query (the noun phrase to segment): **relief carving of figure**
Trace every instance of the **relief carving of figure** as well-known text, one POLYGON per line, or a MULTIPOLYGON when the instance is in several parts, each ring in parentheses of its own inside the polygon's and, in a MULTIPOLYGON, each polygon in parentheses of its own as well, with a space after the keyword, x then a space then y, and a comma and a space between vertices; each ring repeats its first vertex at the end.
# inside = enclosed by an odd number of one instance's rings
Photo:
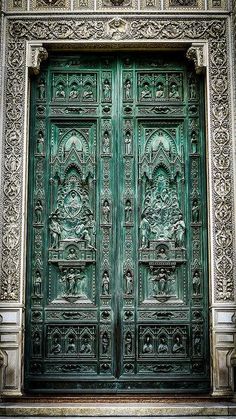
POLYGON ((193 276, 193 293, 194 295, 198 295, 200 294, 201 282, 200 276, 198 271, 195 271, 194 275, 193 276))
POLYGON ((40 130, 38 134, 37 143, 36 152, 39 154, 43 154, 44 152, 44 138, 42 130, 41 132, 40 130))
POLYGON ((125 205, 125 222, 127 223, 131 223, 132 219, 132 210, 131 201, 128 199, 127 198, 125 205))
POLYGON ((110 342, 109 337, 107 332, 105 331, 102 335, 102 352, 103 354, 107 354, 108 352, 110 342))
POLYGON ((183 353, 185 351, 180 337, 178 336, 176 336, 174 340, 174 344, 172 348, 172 353, 183 353))
POLYGON ((109 154, 110 152, 110 137, 108 131, 106 131, 104 132, 103 141, 103 150, 102 150, 104 154, 109 154))
POLYGON ((133 294, 133 277, 131 272, 129 271, 127 271, 125 275, 126 287, 126 294, 133 294))
POLYGON ((35 220, 37 224, 41 224, 42 222, 42 216, 43 208, 41 200, 39 200, 41 199, 37 200, 35 207, 35 220))
POLYGON ((132 336, 131 332, 127 332, 125 336, 125 355, 129 356, 130 355, 132 354, 132 336))
POLYGON ((167 291, 167 283, 169 278, 168 277, 167 271, 163 268, 161 268, 158 274, 151 279, 153 282, 153 288, 154 296, 159 295, 166 295, 167 291))
POLYGON ((110 100, 111 96, 111 88, 110 83, 108 79, 107 78, 104 82, 103 89, 103 94, 104 100, 110 100))
POLYGON ((78 97, 78 92, 77 85, 78 84, 74 83, 71 85, 71 89, 69 95, 69 99, 77 99, 78 97))
POLYGON ((130 131, 127 131, 124 139, 125 149, 125 154, 130 155, 132 152, 132 140, 130 131))
POLYGON ((56 94, 56 98, 65 98, 66 94, 65 95, 64 85, 61 83, 59 83, 57 87, 56 94))
POLYGON ((149 244, 150 229, 150 225, 149 222, 146 217, 145 214, 142 214, 142 217, 140 225, 141 239, 141 248, 143 249, 148 248, 149 244))
POLYGON ((83 339, 80 351, 80 353, 86 354, 90 354, 92 351, 92 347, 90 341, 91 340, 87 337, 83 339))
POLYGON ((102 282, 102 295, 109 295, 110 287, 110 283, 109 276, 107 271, 105 271, 103 275, 102 282))
POLYGON ((104 223, 105 223, 109 224, 110 222, 110 206, 108 200, 106 200, 103 202, 102 211, 103 215, 103 219, 104 223))
POLYGON ((194 201, 193 199, 192 210, 192 220, 194 223, 198 223, 200 218, 200 212, 199 208, 198 201, 196 198, 194 201))
POLYGON ((156 89, 156 97, 157 99, 165 97, 164 96, 164 88, 163 83, 159 82, 158 84, 157 82, 156 89))
POLYGON ((71 259, 76 259, 76 252, 74 248, 70 248, 68 254, 67 259, 73 260, 71 259))
POLYGON ((125 85, 125 91, 124 89, 125 95, 125 100, 130 100, 131 98, 131 82, 128 78, 128 80, 126 80, 125 85))
POLYGON ((160 342, 158 346, 157 351, 159 354, 163 353, 167 353, 168 351, 168 347, 167 342, 165 337, 161 337, 160 340, 160 342))
POLYGON ((55 337, 53 341, 53 343, 51 349, 51 353, 53 353, 55 355, 59 354, 60 352, 61 354, 61 345, 58 337, 55 337))
POLYGON ((153 347, 152 342, 150 336, 146 336, 144 342, 142 352, 145 353, 153 353, 153 347))
POLYGON ((66 352, 71 354, 76 353, 75 337, 71 336, 70 335, 67 348, 66 352))
POLYGON ((183 218, 182 214, 180 213, 177 221, 174 223, 173 228, 173 236, 175 240, 175 245, 180 248, 184 246, 184 239, 186 227, 183 218))
POLYGON ((38 86, 39 92, 39 98, 40 100, 44 100, 45 98, 45 83, 44 79, 41 79, 39 82, 38 86))
POLYGON ((35 296, 41 296, 42 294, 42 280, 40 272, 37 270, 35 274, 34 284, 33 291, 35 296))
POLYGON ((54 249, 58 249, 61 235, 61 228, 56 214, 55 214, 51 216, 51 221, 49 227, 51 235, 51 248, 54 249))
POLYGON ((195 131, 192 131, 191 138, 191 150, 193 154, 197 153, 198 151, 198 139, 195 131))
POLYGON ((83 99, 88 100, 93 100, 93 91, 91 83, 86 83, 84 87, 83 95, 83 99))
POLYGON ((142 89, 141 94, 141 99, 148 99, 152 97, 152 94, 150 88, 149 83, 145 82, 142 89))
POLYGON ((169 94, 169 98, 174 98, 178 99, 180 98, 180 94, 179 93, 177 84, 173 82, 172 84, 171 82, 169 94))
POLYGON ((190 99, 196 99, 196 85, 194 80, 192 79, 190 79, 190 99))

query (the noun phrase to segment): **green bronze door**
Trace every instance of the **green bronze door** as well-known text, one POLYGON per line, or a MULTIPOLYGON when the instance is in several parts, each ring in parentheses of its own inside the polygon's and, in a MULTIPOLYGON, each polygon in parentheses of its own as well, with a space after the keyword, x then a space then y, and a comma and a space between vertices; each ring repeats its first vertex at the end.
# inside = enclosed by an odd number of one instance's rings
POLYGON ((207 301, 207 254, 205 153, 203 88, 201 80, 181 54, 147 53, 83 53, 61 57, 52 55, 32 84, 29 177, 26 344, 25 382, 27 391, 76 393, 83 392, 206 392, 209 387, 209 369, 207 301))

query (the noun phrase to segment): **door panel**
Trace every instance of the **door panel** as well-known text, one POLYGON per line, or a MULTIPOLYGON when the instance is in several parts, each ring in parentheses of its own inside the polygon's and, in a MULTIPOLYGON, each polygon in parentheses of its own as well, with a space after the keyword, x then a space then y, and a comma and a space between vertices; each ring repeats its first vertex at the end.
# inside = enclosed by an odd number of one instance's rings
POLYGON ((209 383, 207 325, 207 258, 205 171, 205 148, 203 122, 203 92, 202 81, 198 79, 184 59, 163 53, 154 57, 148 54, 84 54, 52 58, 32 84, 29 198, 27 322, 27 344, 26 383, 28 391, 82 392, 91 391, 207 391, 209 383))

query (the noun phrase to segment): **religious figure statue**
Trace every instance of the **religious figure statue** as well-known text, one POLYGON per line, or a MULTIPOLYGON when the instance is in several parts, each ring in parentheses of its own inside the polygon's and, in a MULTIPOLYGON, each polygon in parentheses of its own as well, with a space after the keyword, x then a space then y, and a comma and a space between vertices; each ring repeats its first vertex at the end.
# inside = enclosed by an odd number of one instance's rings
POLYGON ((52 214, 51 221, 49 227, 51 235, 51 248, 56 249, 59 247, 59 243, 61 235, 61 228, 56 214, 54 214, 53 216, 52 214))
POLYGON ((131 332, 128 331, 125 336, 125 355, 129 356, 130 355, 132 354, 132 336, 131 332))
POLYGON ((92 87, 90 83, 86 83, 84 87, 83 95, 83 99, 88 100, 92 100, 93 98, 93 92, 92 87))
POLYGON ((201 356, 201 338, 199 334, 200 333, 196 333, 196 335, 195 335, 193 344, 194 348, 194 352, 197 356, 201 356))
POLYGON ((159 295, 165 295, 167 291, 167 284, 168 278, 167 271, 163 268, 161 268, 157 276, 152 277, 153 285, 154 296, 159 295))
POLYGON ((76 293, 76 273, 74 268, 70 268, 66 276, 66 291, 67 295, 75 295, 76 293))
POLYGON ((148 247, 149 245, 150 226, 149 222, 146 217, 145 214, 142 214, 142 219, 140 224, 141 240, 141 248, 144 249, 148 247))
POLYGON ((109 295, 110 287, 110 283, 109 276, 107 271, 106 270, 103 274, 102 283, 102 295, 109 295))
POLYGON ((80 349, 80 353, 89 354, 93 351, 92 350, 91 344, 88 337, 87 337, 85 338, 84 338, 80 349))
POLYGON ((66 94, 65 95, 64 85, 61 83, 59 83, 57 87, 56 94, 56 98, 65 98, 66 94))
POLYGON ((195 131, 192 131, 191 138, 191 145, 192 153, 194 154, 198 152, 198 141, 197 136, 195 131))
POLYGON ((103 219, 105 223, 109 224, 110 222, 110 206, 108 200, 105 200, 103 203, 102 211, 103 215, 103 219))
POLYGON ((39 91, 39 98, 40 100, 44 100, 45 98, 45 83, 44 79, 41 79, 38 85, 39 91))
POLYGON ((158 258, 163 259, 167 259, 167 256, 165 247, 160 247, 158 254, 158 258))
POLYGON ((128 78, 128 80, 126 80, 125 85, 125 90, 124 88, 125 96, 125 100, 130 100, 131 98, 131 82, 128 78))
POLYGON ((69 99, 77 99, 78 97, 78 93, 77 86, 74 82, 71 86, 71 89, 69 95, 69 99))
POLYGON ((130 155, 132 151, 132 142, 131 135, 130 131, 127 131, 124 139, 125 149, 125 153, 126 155, 130 155))
POLYGON ((145 82, 142 89, 141 94, 141 99, 148 99, 152 97, 152 94, 150 88, 149 83, 145 82))
POLYGON ((68 254, 67 259, 73 260, 71 259, 76 259, 76 252, 74 248, 70 248, 68 254))
POLYGON ((183 353, 184 351, 184 347, 181 341, 181 338, 178 336, 176 336, 174 342, 174 344, 172 348, 172 353, 183 353))
POLYGON ((102 335, 102 352, 103 354, 107 354, 108 352, 110 342, 109 337, 107 332, 105 331, 102 335))
POLYGON ((61 354, 61 345, 58 337, 55 337, 53 341, 53 343, 51 349, 51 353, 53 353, 55 355, 59 354, 60 352, 61 354))
POLYGON ((126 294, 133 294, 133 277, 130 271, 127 271, 125 275, 126 285, 126 294))
POLYGON ((157 348, 157 350, 158 354, 165 353, 169 352, 168 351, 168 346, 166 340, 166 338, 165 337, 161 337, 160 340, 160 342, 157 348))
POLYGON ((127 223, 131 223, 132 211, 131 201, 128 199, 127 198, 125 205, 125 222, 127 223))
POLYGON ((42 214, 43 208, 41 200, 39 200, 41 199, 37 200, 35 207, 35 220, 37 224, 41 224, 42 222, 42 214))
POLYGON ((194 275, 193 276, 193 293, 194 295, 198 295, 200 294, 201 282, 200 276, 198 271, 195 271, 194 275))
POLYGON ((190 79, 190 99, 196 99, 196 85, 194 80, 192 79, 190 79))
POLYGON ((33 290, 34 288, 34 295, 38 297, 42 295, 42 280, 40 272, 37 270, 35 274, 34 285, 33 290))
POLYGON ((157 99, 165 97, 164 96, 164 88, 163 83, 159 82, 158 84, 157 82, 156 89, 156 97, 157 99))
POLYGON ((200 216, 200 212, 198 202, 198 200, 196 199, 193 200, 192 209, 192 220, 194 223, 198 223, 199 221, 200 216))
POLYGON ((105 154, 109 154, 110 152, 110 139, 108 131, 106 131, 104 132, 103 141, 103 153, 105 154))
POLYGON ((150 336, 146 336, 144 341, 143 348, 142 352, 145 353, 153 353, 153 347, 150 336))
POLYGON ((76 353, 76 351, 75 338, 71 336, 70 335, 69 340, 66 352, 69 353, 74 354, 72 353, 76 353))
POLYGON ((103 94, 104 100, 105 100, 109 101, 111 97, 111 87, 108 79, 107 78, 104 82, 103 87, 103 94))
POLYGON ((180 213, 177 221, 174 223, 173 228, 173 235, 175 239, 175 243, 177 247, 183 247, 184 243, 184 238, 186 227, 183 218, 182 214, 180 213))
POLYGON ((44 152, 44 139, 43 132, 41 131, 39 131, 37 141, 37 145, 36 150, 38 154, 43 154, 44 152))
POLYGON ((35 332, 33 336, 33 351, 34 355, 39 355, 41 351, 41 341, 39 332, 35 332))
POLYGON ((179 99, 180 97, 177 84, 173 82, 172 84, 171 82, 169 94, 169 98, 174 98, 179 99))

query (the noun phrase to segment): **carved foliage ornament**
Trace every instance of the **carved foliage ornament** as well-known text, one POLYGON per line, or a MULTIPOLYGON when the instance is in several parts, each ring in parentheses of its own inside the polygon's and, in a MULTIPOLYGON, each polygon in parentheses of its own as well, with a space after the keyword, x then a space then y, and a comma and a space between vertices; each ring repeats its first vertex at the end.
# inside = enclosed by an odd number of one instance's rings
POLYGON ((226 21, 222 19, 215 20, 183 19, 176 21, 147 19, 141 18, 137 19, 133 18, 118 20, 116 29, 114 19, 112 22, 107 18, 95 20, 84 19, 68 20, 13 20, 9 22, 7 68, 7 77, 5 149, 5 159, 12 157, 18 162, 11 170, 10 165, 5 165, 3 201, 4 212, 3 217, 3 226, 4 232, 8 232, 13 237, 3 241, 3 245, 1 266, 2 270, 1 293, 1 299, 15 301, 19 300, 20 276, 22 257, 21 239, 20 235, 22 223, 20 215, 22 210, 22 163, 19 158, 26 152, 23 148, 24 116, 24 103, 22 95, 25 78, 24 60, 25 54, 25 40, 55 39, 62 40, 111 40, 115 37, 123 40, 178 39, 200 40, 204 39, 209 41, 210 65, 210 101, 212 136, 210 140, 212 157, 211 172, 213 197, 212 210, 214 268, 215 300, 232 302, 234 298, 232 233, 229 238, 228 232, 232 230, 232 151, 230 135, 230 115, 228 95, 229 91, 229 85, 227 77, 227 50, 226 21))

